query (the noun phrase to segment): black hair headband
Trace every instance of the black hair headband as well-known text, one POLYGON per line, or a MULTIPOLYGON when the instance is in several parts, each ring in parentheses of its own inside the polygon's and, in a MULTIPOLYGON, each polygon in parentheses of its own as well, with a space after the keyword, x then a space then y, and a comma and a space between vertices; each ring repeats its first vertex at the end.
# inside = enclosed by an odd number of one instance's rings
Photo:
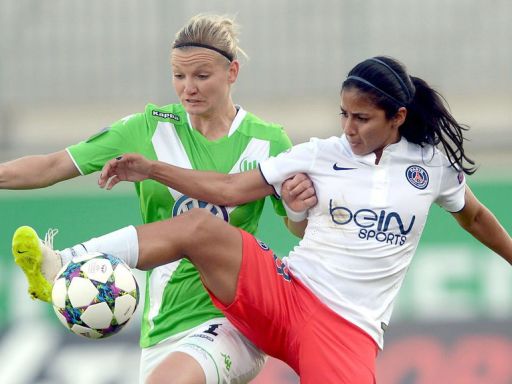
POLYGON ((370 58, 369 60, 376 62, 384 66, 396 77, 405 93, 406 93, 408 98, 409 103, 412 99, 411 93, 409 89, 405 83, 395 70, 392 69, 388 64, 381 60, 376 58, 370 58))
POLYGON ((389 94, 365 79, 358 76, 348 76, 346 80, 355 80, 365 84, 371 87, 387 97, 399 105, 405 106, 403 105, 406 104, 398 100, 389 94))
POLYGON ((220 54, 226 58, 231 62, 232 62, 234 58, 233 55, 223 50, 207 44, 192 42, 188 42, 184 43, 174 44, 173 49, 177 48, 188 47, 197 47, 209 49, 215 51, 220 54))

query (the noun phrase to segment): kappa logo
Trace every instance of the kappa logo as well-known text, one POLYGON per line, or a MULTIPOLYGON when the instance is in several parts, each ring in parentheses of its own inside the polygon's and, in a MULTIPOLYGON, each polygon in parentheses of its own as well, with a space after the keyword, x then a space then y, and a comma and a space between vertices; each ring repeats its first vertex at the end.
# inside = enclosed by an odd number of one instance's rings
POLYGON ((180 121, 180 117, 177 115, 172 113, 157 111, 158 110, 153 110, 152 113, 152 115, 160 118, 167 119, 172 119, 178 121, 180 121))
POLYGON ((410 184, 416 188, 421 190, 425 189, 428 185, 429 181, 429 176, 426 170, 420 166, 416 165, 408 167, 405 173, 406 177, 410 184))

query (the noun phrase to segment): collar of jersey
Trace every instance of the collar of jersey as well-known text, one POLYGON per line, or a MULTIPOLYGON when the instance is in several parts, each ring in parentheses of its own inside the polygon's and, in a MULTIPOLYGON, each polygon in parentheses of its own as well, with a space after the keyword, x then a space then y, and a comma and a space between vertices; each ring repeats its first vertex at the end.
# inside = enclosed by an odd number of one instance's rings
MULTIPOLYGON (((230 137, 238 128, 245 117, 247 113, 240 105, 235 105, 238 111, 232 123, 228 133, 227 137, 230 137)), ((186 113, 187 119, 188 124, 191 130, 194 129, 191 122, 189 113, 186 113)))
MULTIPOLYGON (((364 164, 371 165, 375 165, 376 156, 373 152, 366 155, 357 155, 353 153, 351 149, 345 134, 341 136, 342 144, 351 154, 357 162, 364 164)), ((390 144, 384 148, 384 151, 380 162, 378 163, 381 164, 382 162, 382 158, 387 158, 390 154, 394 153, 398 153, 403 151, 407 145, 407 140, 403 137, 401 137, 400 141, 396 143, 390 144)))

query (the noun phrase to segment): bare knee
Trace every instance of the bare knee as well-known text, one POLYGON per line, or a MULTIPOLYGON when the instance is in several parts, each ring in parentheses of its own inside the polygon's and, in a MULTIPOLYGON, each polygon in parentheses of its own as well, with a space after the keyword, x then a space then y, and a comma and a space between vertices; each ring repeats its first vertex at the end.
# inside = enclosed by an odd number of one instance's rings
POLYGON ((239 267, 239 261, 235 254, 241 253, 241 236, 238 229, 230 225, 220 218, 213 215, 206 209, 193 209, 186 213, 186 221, 181 223, 187 226, 187 240, 184 240, 184 244, 183 255, 191 261, 202 274, 214 272, 218 268, 223 269, 233 267, 237 272, 239 267))
POLYGON ((203 244, 207 244, 218 236, 218 234, 224 226, 228 225, 226 222, 210 213, 207 209, 199 208, 195 208, 181 215, 185 222, 183 224, 187 229, 187 238, 189 241, 189 246, 200 246, 203 244))
POLYGON ((208 249, 208 246, 219 233, 219 225, 230 226, 222 220, 217 218, 205 209, 193 209, 185 213, 171 219, 148 224, 137 227, 137 231, 139 250, 139 259, 137 264, 137 268, 145 270, 161 265, 176 261, 184 257, 201 253, 208 249))
POLYGON ((206 378, 203 369, 197 361, 186 353, 178 352, 174 352, 161 362, 151 373, 145 381, 146 384, 202 384, 206 383, 206 378))

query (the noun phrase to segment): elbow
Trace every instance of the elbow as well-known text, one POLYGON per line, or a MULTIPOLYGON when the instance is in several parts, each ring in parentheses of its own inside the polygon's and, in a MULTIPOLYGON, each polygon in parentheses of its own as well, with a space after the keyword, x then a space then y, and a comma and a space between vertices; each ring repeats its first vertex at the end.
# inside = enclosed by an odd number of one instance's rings
POLYGON ((485 222, 485 217, 484 212, 480 211, 478 211, 473 215, 469 217, 467 217, 463 220, 459 221, 460 226, 466 231, 472 235, 476 235, 480 230, 482 226, 485 222))
POLYGON ((242 202, 233 191, 228 188, 227 189, 223 189, 219 194, 218 192, 214 200, 217 200, 211 202, 217 204, 224 206, 236 206, 242 204, 242 202))
POLYGON ((245 202, 243 199, 242 195, 237 187, 236 179, 235 175, 227 174, 224 179, 222 185, 212 194, 215 198, 216 202, 212 201, 210 202, 224 206, 236 206, 241 204, 245 202))

